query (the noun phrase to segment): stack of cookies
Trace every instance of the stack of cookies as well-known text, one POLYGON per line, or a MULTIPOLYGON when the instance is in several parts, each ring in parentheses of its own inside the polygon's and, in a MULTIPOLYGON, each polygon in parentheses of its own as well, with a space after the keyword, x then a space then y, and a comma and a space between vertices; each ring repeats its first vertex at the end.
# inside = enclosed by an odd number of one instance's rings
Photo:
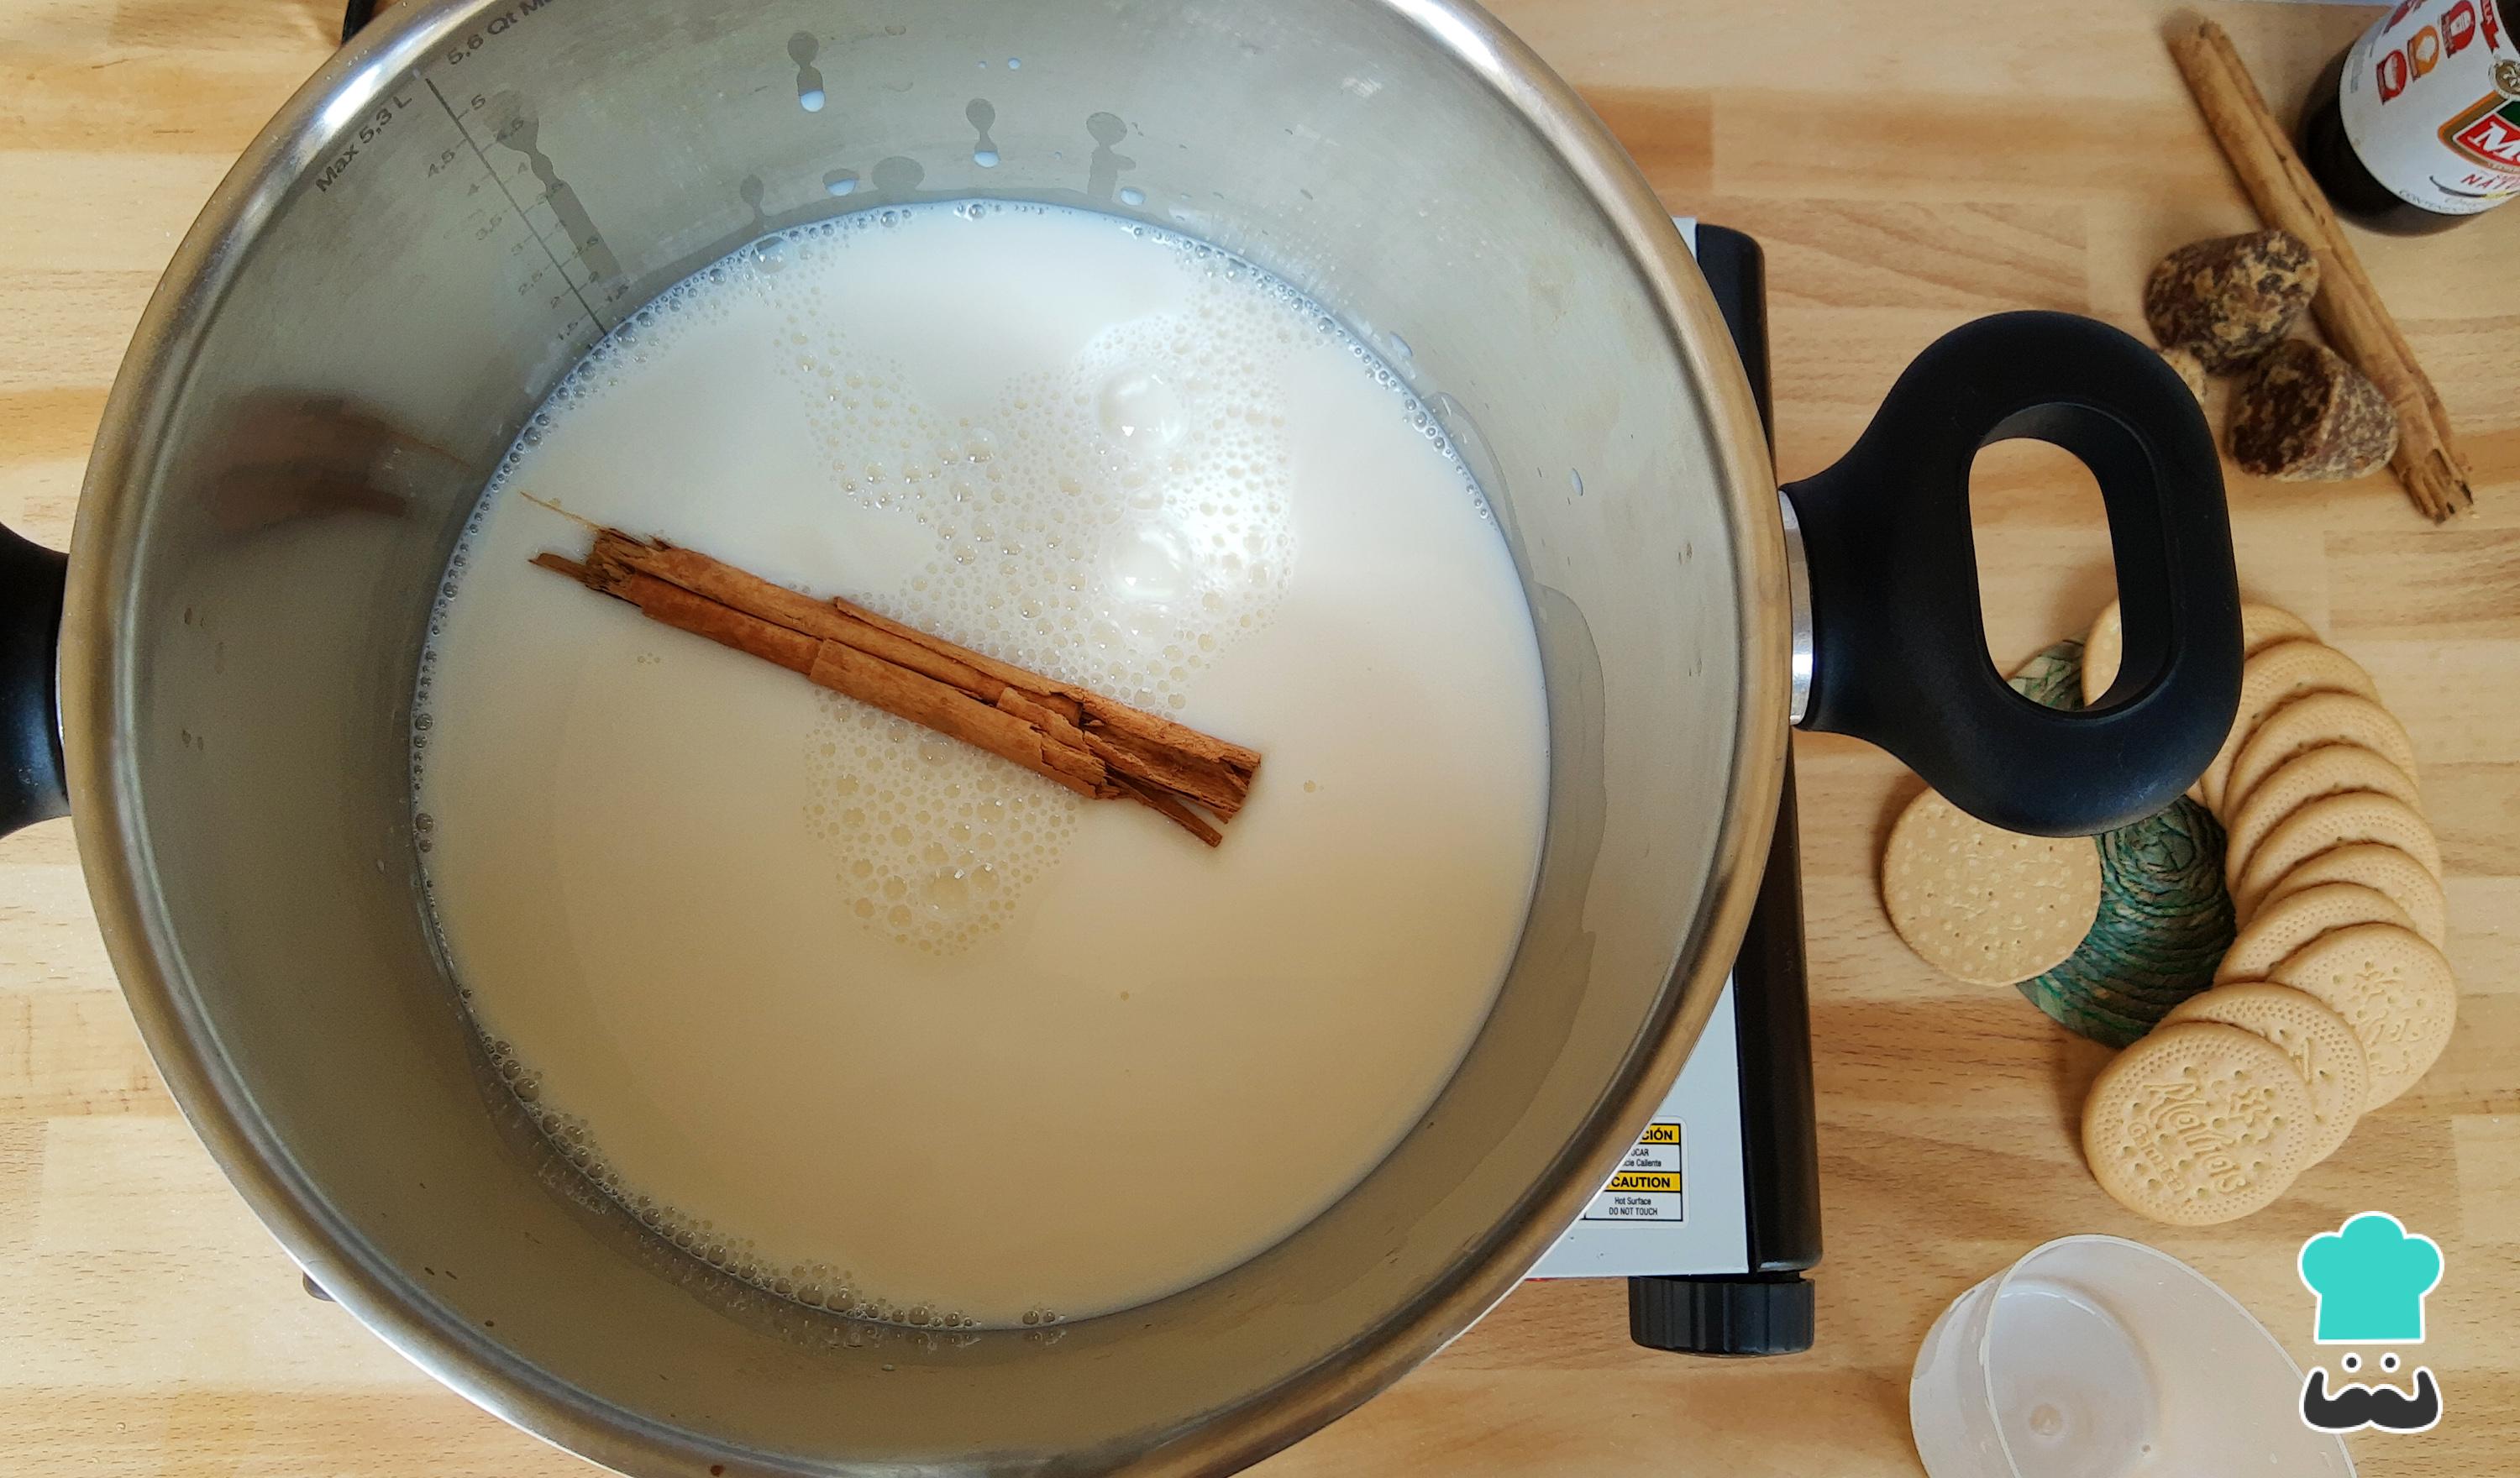
MULTIPOLYGON (((2411 742, 2359 664, 2318 641, 2305 621, 2275 607, 2251 604, 2242 610, 2247 658, 2236 724, 2200 783, 2198 796, 2226 828, 2225 876, 2241 925, 2208 991, 2182 1003, 2101 1072, 2086 1102, 2083 1146, 2096 1179, 2121 1203, 2158 1221, 2196 1226, 2241 1217, 2278 1197, 2298 1173, 2335 1150, 2363 1111, 2394 1099, 2420 1078, 2446 1047, 2455 1015, 2455 983, 2440 948, 2446 927, 2440 845, 2421 812, 2411 742)), ((2121 634, 2113 605, 2087 638, 2083 674, 2087 700, 2105 691, 2116 672, 2121 634)))

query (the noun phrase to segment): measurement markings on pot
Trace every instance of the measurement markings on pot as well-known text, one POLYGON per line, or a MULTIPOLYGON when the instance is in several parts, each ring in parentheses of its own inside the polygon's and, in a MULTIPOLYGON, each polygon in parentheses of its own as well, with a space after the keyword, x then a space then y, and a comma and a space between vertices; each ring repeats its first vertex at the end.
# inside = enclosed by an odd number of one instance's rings
MULTIPOLYGON (((484 171, 489 174, 509 205, 549 259, 551 270, 559 274, 567 293, 554 295, 549 305, 558 310, 568 296, 573 296, 598 336, 610 333, 610 326, 587 297, 585 289, 591 284, 571 277, 560 251, 553 246, 550 236, 534 223, 530 211, 497 170, 456 108, 432 78, 421 78, 440 104, 484 171)), ((566 188, 556 179, 548 179, 542 196, 534 203, 550 208, 554 197, 566 188)), ((519 296, 547 280, 541 269, 535 269, 519 287, 519 296)), ((485 111, 492 107, 493 99, 477 95, 471 100, 469 111, 485 111)), ((591 278, 593 270, 584 253, 573 249, 571 255, 591 278)), ((615 282, 607 299, 608 305, 626 291, 626 285, 615 282)), ((603 260, 611 260, 599 236, 593 239, 594 249, 603 250, 603 260)), ((485 235, 499 223, 495 216, 481 232, 485 235)))
MULTIPOLYGON (((376 143, 389 124, 416 101, 405 82, 388 93, 372 115, 363 118, 354 136, 316 177, 318 192, 327 193, 343 178, 368 146, 376 143)), ((441 58, 446 66, 458 66, 482 49, 487 40, 505 34, 555 0, 518 0, 517 4, 486 20, 482 25, 451 45, 441 58)), ((429 168, 432 175, 454 156, 452 151, 429 168)))
POLYGON ((483 48, 487 40, 502 36, 550 4, 554 0, 518 0, 516 4, 486 19, 481 25, 451 44, 441 56, 444 64, 450 67, 461 65, 483 48))
MULTIPOLYGON (((429 180, 463 166, 468 156, 496 188, 505 206, 468 216, 474 241, 488 244, 514 217, 525 230, 508 247, 514 253, 537 247, 546 264, 524 266, 515 291, 518 297, 545 296, 547 308, 559 313, 574 299, 584 318, 583 328, 573 320, 562 326, 559 336, 571 341, 600 336, 610 330, 612 314, 630 291, 616 259, 576 194, 539 146, 539 123, 532 110, 514 91, 487 85, 480 92, 449 91, 428 72, 419 71, 383 92, 371 112, 363 114, 314 179, 318 193, 329 195, 372 155, 399 118, 423 100, 415 85, 425 86, 456 128, 457 138, 426 156, 425 174, 429 180), (516 154, 514 169, 504 174, 485 147, 485 141, 516 154)), ((427 65, 434 69, 462 66, 554 1, 520 0, 449 45, 427 65)), ((481 192, 477 179, 466 192, 468 199, 481 192)))
POLYGON ((362 118, 350 141, 316 175, 315 184, 319 194, 327 193, 345 176, 366 149, 380 140, 385 130, 415 100, 400 90, 385 95, 373 112, 362 118))

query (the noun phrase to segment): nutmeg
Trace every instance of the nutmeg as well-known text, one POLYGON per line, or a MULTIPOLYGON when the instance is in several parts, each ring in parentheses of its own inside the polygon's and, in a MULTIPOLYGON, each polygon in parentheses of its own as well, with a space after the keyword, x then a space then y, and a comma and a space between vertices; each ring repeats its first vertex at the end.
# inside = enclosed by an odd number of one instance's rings
POLYGON ((2340 480, 2360 476, 2386 464, 2396 449, 2400 426, 2386 397, 2365 376, 2331 351, 2305 340, 2285 340, 2264 355, 2234 398, 2228 435, 2231 457, 2246 471, 2282 480, 2340 480))
POLYGON ((2189 350, 2210 373, 2227 374, 2245 368, 2287 336, 2317 293, 2319 279, 2317 258, 2301 240, 2284 231, 2272 229, 2192 243, 2164 257, 2151 274, 2144 296, 2145 317, 2163 347, 2189 350))

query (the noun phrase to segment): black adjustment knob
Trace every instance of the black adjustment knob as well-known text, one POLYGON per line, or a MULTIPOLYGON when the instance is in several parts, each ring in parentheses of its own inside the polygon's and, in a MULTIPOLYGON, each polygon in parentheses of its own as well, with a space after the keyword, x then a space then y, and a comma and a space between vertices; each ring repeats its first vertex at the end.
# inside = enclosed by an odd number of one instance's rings
POLYGON ((1628 1280, 1631 1338, 1645 1348, 1711 1356, 1737 1357, 1792 1354, 1810 1350, 1815 1338, 1815 1287, 1796 1273, 1730 1277, 1632 1277, 1628 1280))

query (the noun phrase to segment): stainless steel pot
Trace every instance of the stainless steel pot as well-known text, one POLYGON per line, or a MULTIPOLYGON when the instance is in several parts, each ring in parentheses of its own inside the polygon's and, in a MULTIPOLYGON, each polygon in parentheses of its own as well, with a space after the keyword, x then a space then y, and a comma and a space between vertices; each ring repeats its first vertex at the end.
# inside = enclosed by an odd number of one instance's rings
POLYGON ((1461 0, 418 0, 358 37, 291 102, 217 192, 148 310, 111 401, 85 490, 53 647, 61 558, 10 541, 0 613, 0 818, 15 825, 70 804, 111 951, 163 1075, 215 1157, 312 1278, 397 1348, 481 1406, 594 1459, 639 1473, 1225 1471, 1293 1442, 1423 1361, 1511 1287, 1602 1179, 1687 1053, 1737 943, 1775 811, 1789 715, 1883 740, 1964 803, 2019 827, 2090 830, 2159 804, 2203 767, 2237 698, 2237 605, 2213 448, 2186 391, 2139 345, 2099 326, 2042 314, 1988 321, 1930 350, 1850 460, 1778 503, 1750 396, 1714 307, 1660 204, 1575 95, 1487 16, 1461 0), (899 201, 968 193, 1080 203, 1171 225, 1259 260, 1328 305, 1412 380, 1492 495, 1544 641, 1553 745, 1548 852, 1517 955, 1494 1016, 1423 1125, 1334 1209, 1257 1261, 1148 1308, 1053 1330, 948 1335, 859 1324, 737 1285, 640 1231, 539 1142, 484 1065, 422 922, 405 776, 412 676, 441 567, 485 477, 543 393, 598 337, 657 290, 771 227, 899 201), (1984 658, 1967 549, 1966 458, 1986 439, 2053 438, 2093 463, 2117 528, 2128 656, 2106 712, 2051 716, 2008 694, 1984 658))

